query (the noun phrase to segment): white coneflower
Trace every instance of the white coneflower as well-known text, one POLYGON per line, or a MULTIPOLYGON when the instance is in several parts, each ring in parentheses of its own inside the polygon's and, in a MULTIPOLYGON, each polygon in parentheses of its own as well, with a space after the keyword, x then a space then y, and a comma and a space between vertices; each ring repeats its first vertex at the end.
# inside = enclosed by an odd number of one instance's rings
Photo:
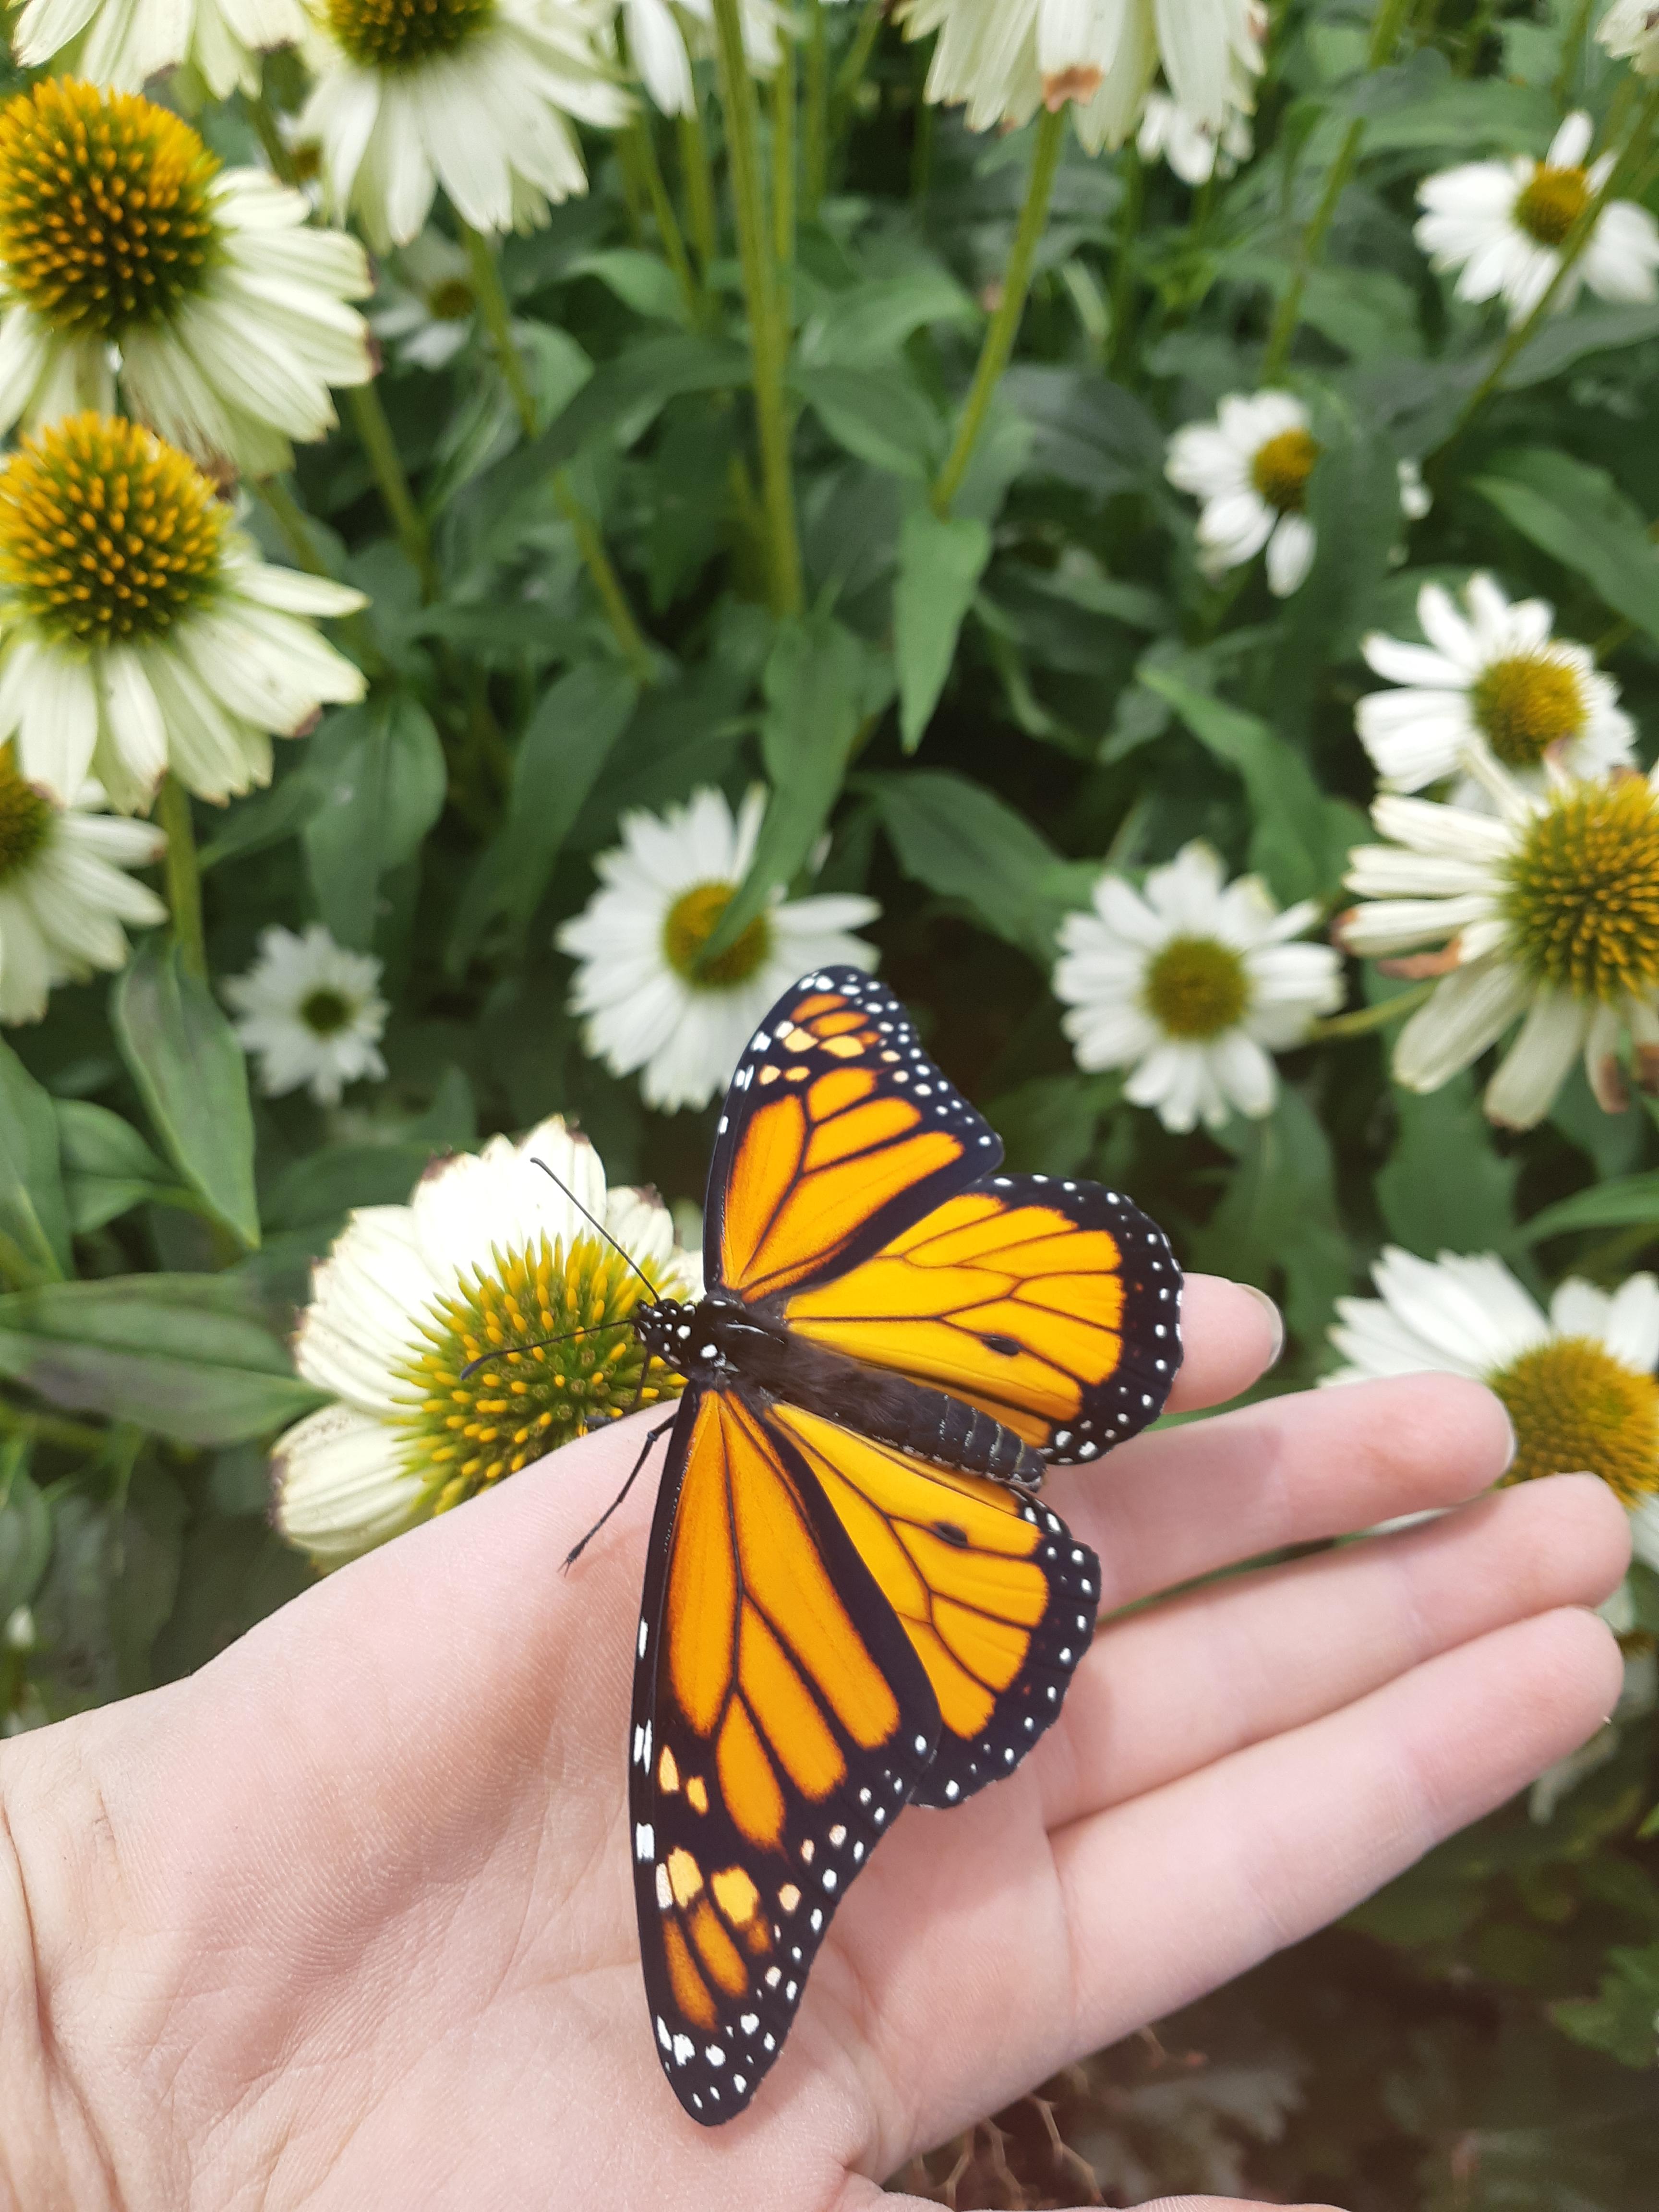
POLYGON ((1218 855, 1202 841, 1193 841, 1169 864, 1149 871, 1140 894, 1121 876, 1104 873, 1095 888, 1092 913, 1068 915, 1060 927, 1053 989, 1068 1008, 1062 1022, 1079 1066, 1087 1070, 1131 1067, 1124 1094, 1132 1103, 1152 1108, 1172 1131, 1223 1126, 1233 1111, 1257 1118, 1271 1111, 1278 1091, 1273 1054, 1304 1042, 1312 1020, 1341 1005, 1341 960, 1328 945, 1291 943, 1318 918, 1318 902, 1306 900, 1280 913, 1259 878, 1249 876, 1226 884, 1218 855))
MULTIPOLYGON (((693 51, 700 59, 714 52, 713 0, 622 0, 622 15, 632 69, 659 111, 665 114, 691 114, 697 102, 692 71, 693 51)), ((771 75, 781 52, 781 29, 778 11, 768 0, 741 0, 740 15, 745 53, 751 70, 762 77, 771 75)))
POLYGON ((337 422, 329 387, 363 384, 373 374, 368 325, 346 302, 372 289, 362 248, 341 233, 308 227, 307 200, 258 169, 224 170, 192 129, 149 100, 68 80, 49 80, 9 100, 0 114, 0 428, 46 422, 84 405, 112 409, 117 375, 125 407, 201 461, 264 476, 290 465, 292 440, 318 440, 337 422))
MULTIPOLYGON (((1463 769, 1472 747, 1485 747, 1522 782, 1541 787, 1546 760, 1578 778, 1593 777, 1633 759, 1633 725, 1618 706, 1617 684, 1597 672, 1589 649, 1552 635, 1554 610, 1540 599, 1510 602, 1489 575, 1475 574, 1465 586, 1466 620, 1440 585, 1424 586, 1416 606, 1427 647, 1373 632, 1361 641, 1364 659, 1376 673, 1404 688, 1364 696, 1355 708, 1358 732, 1387 790, 1413 792, 1463 769)), ((1455 796, 1459 804, 1485 798, 1480 786, 1466 775, 1455 796)))
POLYGON ((1082 8, 1067 0, 904 0, 897 14, 908 39, 939 32, 925 93, 929 101, 964 105, 971 129, 1023 125, 1042 106, 1054 112, 1069 104, 1079 139, 1091 152, 1120 145, 1134 131, 1160 64, 1174 98, 1192 125, 1220 135, 1232 113, 1252 107, 1266 15, 1252 0, 1117 0, 1107 8, 1082 8))
MULTIPOLYGON (((1466 164, 1431 176, 1419 185, 1418 197, 1425 210, 1413 234, 1439 272, 1458 270, 1457 297, 1474 303, 1502 296, 1512 325, 1524 320, 1542 299, 1561 265, 1561 246, 1613 170, 1612 154, 1584 167, 1594 132, 1589 117, 1580 110, 1563 122, 1541 163, 1522 156, 1466 164)), ((1659 261, 1659 225, 1645 209, 1631 201, 1607 204, 1552 303, 1557 311, 1571 306, 1583 285, 1608 301, 1653 300, 1659 261)))
POLYGON ((1630 772, 1599 781, 1553 781, 1543 793, 1527 792, 1491 759, 1472 755, 1469 768, 1492 797, 1494 815, 1407 797, 1382 797, 1373 808, 1373 822, 1389 844, 1354 848, 1346 883, 1364 901, 1340 919, 1339 933, 1348 951, 1366 957, 1408 954, 1395 972, 1440 976, 1428 1000, 1407 1020, 1395 1046, 1394 1075, 1407 1089, 1430 1092, 1470 1064, 1520 1021, 1522 1028, 1485 1093, 1487 1115, 1510 1127, 1531 1127, 1546 1114, 1581 1052, 1594 1093, 1608 1111, 1626 1103, 1620 1050, 1628 1039, 1637 1081, 1645 1090, 1659 1089, 1659 783, 1630 772))
POLYGON ((270 778, 270 733, 298 733, 322 703, 357 700, 364 690, 362 673, 318 635, 307 617, 348 613, 364 605, 362 594, 325 580, 262 562, 209 481, 185 456, 134 423, 87 411, 43 429, 0 464, 0 740, 15 736, 21 774, 69 803, 93 772, 121 811, 143 810, 169 766, 198 795, 220 801, 270 778))
POLYGON ((1253 131, 1249 112, 1232 108, 1219 130, 1195 119, 1166 93, 1154 91, 1148 94, 1136 141, 1138 153, 1147 162, 1162 158, 1182 180, 1196 188, 1214 175, 1228 177, 1253 151, 1253 131))
POLYGON ((303 32, 303 15, 297 0, 27 0, 13 33, 15 58, 27 68, 43 66, 74 46, 74 68, 88 80, 131 92, 183 61, 191 63, 216 98, 223 100, 235 88, 253 95, 261 88, 260 54, 296 41, 303 32))
POLYGON ((441 370, 461 352, 472 337, 477 322, 477 304, 469 259, 461 248, 438 231, 429 228, 398 252, 385 270, 369 317, 375 335, 401 358, 428 371, 441 370))
POLYGON ((592 1428, 678 1391, 678 1379, 646 1356, 626 1319, 647 1292, 630 1259, 659 1294, 687 1299, 702 1294, 699 1262, 676 1245, 670 1211, 652 1192, 608 1188, 595 1150, 555 1116, 514 1145, 504 1137, 430 1168, 407 1205, 358 1210, 315 1274, 312 1301, 300 1322, 294 1355, 301 1374, 336 1401, 284 1434, 272 1454, 276 1526, 321 1566, 335 1565, 472 1495, 592 1428), (623 1249, 618 1253, 537 1162, 544 1163, 623 1249))
POLYGON ((1613 1294, 1570 1277, 1557 1288, 1547 1316, 1502 1261, 1493 1255, 1460 1256, 1443 1251, 1434 1262, 1389 1248, 1372 1268, 1377 1299, 1340 1298, 1330 1339, 1347 1364, 1323 1380, 1335 1383, 1436 1370, 1474 1377, 1496 1392, 1510 1414, 1516 1438, 1516 1458, 1504 1480, 1511 1483, 1557 1473, 1589 1472, 1601 1476, 1637 1519, 1638 1535, 1649 1541, 1659 1477, 1659 1282, 1649 1273, 1632 1276, 1613 1294))
POLYGON ((346 1085, 364 1079, 382 1080, 387 1070, 377 1047, 389 1009, 379 993, 382 963, 372 956, 341 948, 324 926, 313 923, 301 936, 277 926, 261 932, 256 963, 243 975, 224 981, 223 995, 240 1018, 234 1027, 244 1048, 258 1061, 261 1090, 268 1096, 284 1095, 303 1086, 319 1104, 336 1106, 346 1085))
POLYGON ((495 234, 546 222, 550 204, 586 191, 586 178, 571 118, 608 128, 625 120, 629 103, 598 46, 612 13, 605 0, 314 0, 313 31, 306 48, 317 80, 299 125, 320 144, 328 200, 337 215, 355 214, 376 251, 410 242, 422 230, 441 182, 458 213, 477 230, 495 234))
POLYGON ((68 806, 22 779, 7 746, 0 747, 0 1021, 12 1025, 41 1019, 52 988, 125 966, 129 951, 125 928, 152 927, 167 920, 167 908, 155 894, 125 872, 155 864, 165 849, 165 837, 151 824, 109 817, 99 786, 88 781, 68 806))
POLYGON ((1595 38, 1613 57, 1630 58, 1634 70, 1640 76, 1659 75, 1659 13, 1650 0, 1615 0, 1596 28, 1595 38))
POLYGON ((596 863, 601 886, 581 915, 561 927, 556 943, 579 961, 571 1004, 586 1017, 585 1047, 620 1075, 640 1070, 645 1102, 665 1110, 704 1104, 728 1081, 757 1022, 790 982, 813 968, 843 963, 873 967, 872 949, 848 933, 877 918, 877 903, 860 896, 822 896, 782 903, 781 892, 722 954, 701 969, 697 962, 751 860, 765 805, 763 792, 751 790, 735 819, 721 793, 707 788, 659 817, 640 811, 623 817, 621 845, 596 863))

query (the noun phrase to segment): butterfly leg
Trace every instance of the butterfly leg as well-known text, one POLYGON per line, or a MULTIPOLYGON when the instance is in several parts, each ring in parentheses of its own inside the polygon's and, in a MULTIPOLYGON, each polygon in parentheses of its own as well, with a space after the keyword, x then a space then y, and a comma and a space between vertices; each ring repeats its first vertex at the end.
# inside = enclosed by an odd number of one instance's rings
POLYGON ((677 1413, 658 1425, 647 1432, 634 1466, 617 1495, 599 1519, 568 1554, 562 1565, 566 1571, 573 1565, 591 1541, 623 1502, 655 1443, 674 1425, 677 1413))

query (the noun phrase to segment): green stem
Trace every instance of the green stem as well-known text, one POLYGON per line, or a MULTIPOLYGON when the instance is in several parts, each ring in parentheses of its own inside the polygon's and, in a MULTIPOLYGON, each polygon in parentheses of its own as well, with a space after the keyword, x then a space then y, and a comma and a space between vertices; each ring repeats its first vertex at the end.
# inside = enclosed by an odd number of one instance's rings
MULTIPOLYGON (((1365 127, 1364 117, 1355 117, 1350 123, 1328 175, 1320 202, 1299 240, 1291 280, 1275 310, 1260 373, 1260 385, 1270 387, 1284 375, 1299 319, 1308 277, 1318 259, 1338 205, 1355 167, 1365 127)), ((1380 69, 1391 59, 1411 0, 1382 0, 1369 46, 1366 67, 1370 72, 1380 69)))
POLYGON ((489 239, 458 217, 458 227, 468 256, 475 295, 496 360, 518 414, 526 440, 534 439, 539 428, 534 397, 512 332, 510 308, 501 281, 498 261, 489 239))
POLYGON ((690 229, 705 285, 719 250, 719 234, 712 167, 700 106, 695 106, 691 112, 677 118, 677 127, 690 229))
POLYGON ((790 426, 784 386, 787 341, 772 239, 769 234, 767 197, 760 154, 757 101, 744 47, 738 0, 714 0, 719 74, 744 283, 749 316, 752 380, 762 466, 762 492, 770 556, 769 599, 775 614, 794 615, 802 605, 802 584, 790 465, 790 426))
POLYGON ((165 874, 174 938, 185 970, 204 982, 208 974, 199 872, 188 793, 171 771, 162 781, 155 806, 155 816, 167 837, 165 874))
POLYGON ((701 327, 706 319, 705 307, 688 254, 683 233, 658 160, 651 124, 643 113, 637 112, 627 126, 619 143, 619 152, 625 165, 631 164, 650 205, 665 258, 673 274, 693 327, 701 327))
POLYGON ((1595 0, 1577 0, 1573 13, 1562 41, 1560 65, 1553 88, 1553 98, 1558 107, 1564 110, 1569 106, 1569 96, 1577 69, 1595 0))
POLYGON ((651 649, 633 614, 595 521, 580 500, 567 470, 561 466, 553 476, 555 498, 571 528, 580 556, 600 600, 616 641, 641 684, 648 686, 653 682, 656 671, 651 649))
POLYGON ((1312 1024, 1307 1034, 1309 1042, 1337 1041, 1372 1033, 1409 1014, 1425 1001, 1437 986, 1437 979, 1431 979, 1366 1007, 1312 1024))
POLYGON ((809 27, 805 62, 801 207, 802 218, 809 222, 815 220, 826 188, 829 125, 829 82, 824 0, 807 0, 809 27))
POLYGON ((786 31, 781 37, 781 55, 772 82, 772 171, 774 251, 781 271, 789 271, 794 258, 795 233, 795 202, 796 70, 793 41, 786 31))
POLYGON ((78 1422, 18 1407, 8 1400, 0 1397, 0 1430, 71 1449, 101 1450, 106 1440, 107 1431, 78 1422))
POLYGON ((252 96, 245 95, 245 102, 251 119, 274 173, 291 186, 297 181, 292 153, 283 137, 275 114, 263 90, 252 96))
POLYGON ((312 538, 304 513, 279 477, 272 476, 258 480, 254 488, 275 523, 296 565, 316 575, 325 576, 330 573, 312 538))
POLYGON ((844 135, 849 122, 853 106, 880 33, 884 15, 884 0, 869 0, 856 33, 836 78, 830 102, 830 127, 831 138, 838 140, 844 135))
POLYGON ((985 336, 976 368, 949 454, 931 490, 931 502, 940 517, 947 517, 983 428, 996 390, 1011 355, 1021 320, 1067 127, 1065 106, 1041 115, 1024 200, 1004 280, 1002 297, 985 336))
POLYGON ((435 597, 437 580, 426 522, 416 505, 375 382, 349 387, 346 397, 357 434, 375 477, 386 508, 406 556, 420 577, 424 599, 435 597))
POLYGON ((1589 243, 1604 208, 1619 195, 1645 155, 1648 142, 1659 113, 1658 88, 1644 101, 1625 147, 1600 191, 1589 201, 1562 240, 1559 262, 1549 284, 1529 313, 1510 332, 1487 374, 1466 402, 1450 432, 1436 453, 1443 465, 1445 455, 1459 441, 1476 414, 1501 384, 1509 369, 1552 311, 1561 289, 1589 243))
POLYGON ((1139 232, 1145 197, 1145 167, 1133 139, 1126 144, 1121 156, 1124 191, 1120 214, 1110 299, 1110 340, 1109 374, 1116 381, 1122 382, 1133 359, 1134 329, 1134 246, 1139 232))

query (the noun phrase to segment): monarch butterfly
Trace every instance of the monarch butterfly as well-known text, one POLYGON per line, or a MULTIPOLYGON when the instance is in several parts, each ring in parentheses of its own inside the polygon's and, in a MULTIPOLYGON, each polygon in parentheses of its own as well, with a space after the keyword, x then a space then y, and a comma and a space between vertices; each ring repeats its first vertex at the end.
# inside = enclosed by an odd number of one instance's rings
POLYGON ((631 1319, 644 1346, 684 1378, 653 1525, 636 1648, 630 1767, 630 1826, 644 1980, 659 2058, 681 2104, 704 2125, 728 2121, 747 2106, 787 2037, 811 1963, 848 1887, 904 1803, 951 1807, 1011 1771, 1054 1719, 1095 1625, 1099 1562, 1035 1496, 1047 1465, 1090 1461, 1157 1417, 1180 1363, 1180 1273, 1163 1232, 1126 1200, 1089 1182, 1000 1173, 1000 1139, 922 1052, 904 1010, 884 986, 851 967, 804 977, 774 1008, 746 1048, 719 1120, 706 1206, 704 1299, 641 1304, 631 1319))

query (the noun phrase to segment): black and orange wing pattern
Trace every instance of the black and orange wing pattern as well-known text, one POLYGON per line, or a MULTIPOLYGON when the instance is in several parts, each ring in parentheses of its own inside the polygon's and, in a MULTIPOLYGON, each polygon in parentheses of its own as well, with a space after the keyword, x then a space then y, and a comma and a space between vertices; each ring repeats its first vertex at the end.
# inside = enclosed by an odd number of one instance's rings
POLYGON ((705 1224, 705 1274, 710 1288, 726 1288, 753 1304, 838 1274, 902 1234, 954 1193, 999 1166, 1000 1139, 922 1051, 906 1011, 884 984, 852 967, 836 967, 805 977, 777 1003, 757 1032, 734 1075, 717 1129, 705 1224))
POLYGON ((1126 1198, 1089 1181, 994 1172, 953 1194, 844 1273, 790 1291, 779 1308, 793 1332, 874 1366, 895 1370, 981 1407, 1054 1463, 1087 1462, 1134 1434, 1161 1413, 1181 1361, 1180 1271, 1164 1231, 1126 1198))
POLYGON ((653 1526, 636 1666, 629 1792, 636 1893, 647 1998, 663 2070, 691 2116, 714 2125, 741 2111, 782 2046, 811 1962, 842 1896, 906 1800, 952 1805, 1013 1766, 1058 1713, 1067 1677, 1087 1646, 1098 1601, 1098 1564, 1049 1510, 990 1480, 927 1465, 831 1421, 737 1390, 693 1390, 682 1403, 653 1526))

